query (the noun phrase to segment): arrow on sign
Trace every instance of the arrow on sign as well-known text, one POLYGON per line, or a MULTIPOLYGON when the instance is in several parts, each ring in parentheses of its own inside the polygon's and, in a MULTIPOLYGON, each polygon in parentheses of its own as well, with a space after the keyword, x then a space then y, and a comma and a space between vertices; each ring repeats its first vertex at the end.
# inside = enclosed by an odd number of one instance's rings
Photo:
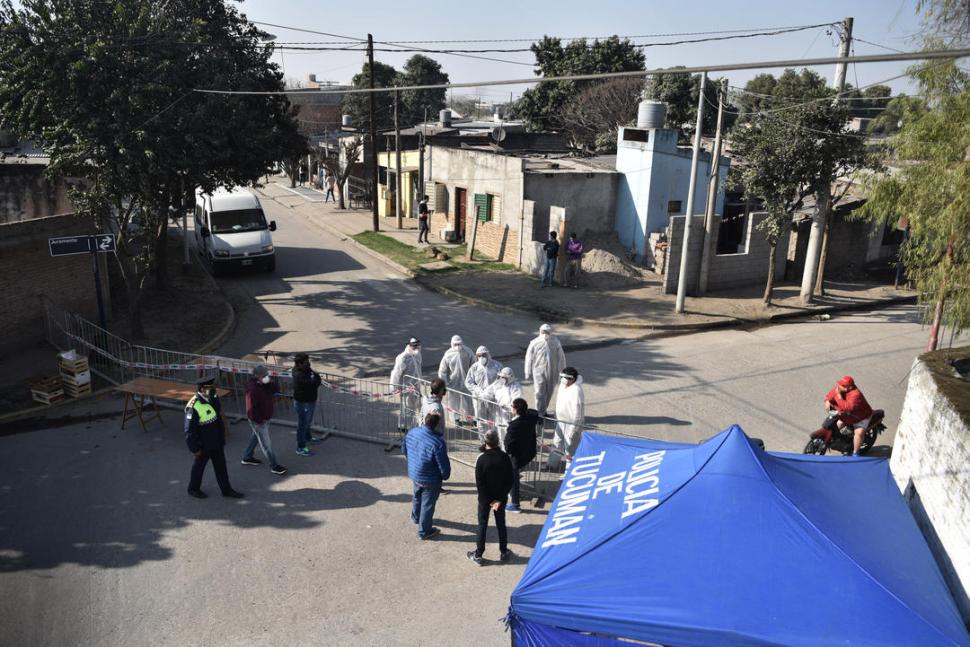
POLYGON ((99 237, 98 248, 103 251, 106 251, 111 249, 113 241, 111 236, 103 236, 99 237))

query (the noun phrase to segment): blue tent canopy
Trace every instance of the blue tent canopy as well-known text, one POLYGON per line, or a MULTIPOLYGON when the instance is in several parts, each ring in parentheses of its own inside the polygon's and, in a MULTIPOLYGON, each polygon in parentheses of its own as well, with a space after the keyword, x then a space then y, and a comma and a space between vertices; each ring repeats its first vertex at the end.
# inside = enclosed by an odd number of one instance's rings
POLYGON ((931 554, 882 459, 851 459, 767 453, 755 447, 736 425, 697 446, 585 434, 549 514, 526 571, 512 595, 510 619, 517 646, 554 645, 605 647, 630 644, 621 639, 668 645, 970 645, 970 639, 931 554))

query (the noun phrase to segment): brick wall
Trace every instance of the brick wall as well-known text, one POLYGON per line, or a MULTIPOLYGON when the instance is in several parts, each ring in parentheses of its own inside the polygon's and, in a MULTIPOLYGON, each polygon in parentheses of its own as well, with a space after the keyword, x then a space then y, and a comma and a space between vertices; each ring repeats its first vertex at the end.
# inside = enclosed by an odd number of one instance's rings
MULTIPOLYGON (((43 294, 66 309, 95 319, 97 310, 91 257, 87 254, 50 258, 47 241, 48 237, 90 233, 94 230, 92 225, 71 215, 61 215, 0 225, 0 328, 4 333, 0 338, 0 352, 9 352, 24 344, 38 341, 44 338, 43 313, 40 295, 43 294)), ((105 288, 104 292, 106 299, 109 293, 105 288)))
MULTIPOLYGON (((492 222, 479 222, 474 250, 492 259, 511 264, 517 264, 519 249, 519 233, 505 225, 492 222)), ((450 226, 446 214, 435 212, 431 214, 431 240, 441 240, 438 232, 450 226)), ((466 240, 470 242, 472 223, 471 217, 467 223, 466 240)))
POLYGON ((970 626, 970 531, 970 471, 967 467, 970 462, 970 383, 959 377, 946 361, 947 355, 962 357, 964 361, 970 361, 970 347, 953 351, 939 351, 925 354, 916 360, 911 371, 890 462, 891 471, 934 555, 965 622, 970 626))

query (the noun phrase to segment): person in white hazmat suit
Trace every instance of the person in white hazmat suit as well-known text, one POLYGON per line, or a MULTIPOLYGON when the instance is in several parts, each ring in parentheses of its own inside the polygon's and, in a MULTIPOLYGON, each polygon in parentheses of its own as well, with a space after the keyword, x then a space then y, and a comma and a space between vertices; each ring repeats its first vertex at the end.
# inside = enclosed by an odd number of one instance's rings
POLYGON ((449 414, 459 425, 465 425, 465 417, 473 414, 473 408, 471 397, 462 391, 466 391, 465 382, 469 369, 474 360, 473 353, 464 345, 461 336, 455 335, 451 339, 451 345, 442 357, 438 370, 438 377, 445 381, 448 391, 445 404, 450 410, 449 414))
POLYGON ((420 385, 422 360, 420 347, 421 343, 417 338, 411 337, 404 349, 396 358, 390 377, 390 383, 396 388, 401 388, 400 401, 400 408, 398 426, 399 430, 406 432, 419 410, 421 399, 420 385))
POLYGON ((490 386, 486 392, 486 397, 496 403, 494 415, 495 426, 500 438, 504 438, 505 431, 511 418, 511 404, 514 399, 522 397, 522 388, 520 382, 515 379, 514 373, 511 368, 506 366, 499 371, 497 379, 490 386))
POLYGON ((564 464, 571 461, 580 441, 584 422, 584 413, 585 403, 582 378, 574 367, 565 367, 559 377, 560 385, 556 402, 556 426, 553 447, 548 460, 548 469, 553 470, 559 470, 564 464))
POLYGON ((502 367, 500 363, 492 359, 488 349, 483 345, 477 348, 475 361, 468 369, 465 380, 465 390, 473 396, 474 415, 479 432, 484 433, 488 431, 487 421, 493 419, 493 405, 486 398, 486 393, 490 386, 495 382, 502 367))
POLYGON ((548 324, 542 324, 537 337, 532 340, 528 346, 524 363, 524 375, 526 380, 533 379, 535 410, 542 416, 547 415, 547 409, 556 387, 558 377, 566 362, 562 346, 558 338, 552 334, 552 327, 548 324))

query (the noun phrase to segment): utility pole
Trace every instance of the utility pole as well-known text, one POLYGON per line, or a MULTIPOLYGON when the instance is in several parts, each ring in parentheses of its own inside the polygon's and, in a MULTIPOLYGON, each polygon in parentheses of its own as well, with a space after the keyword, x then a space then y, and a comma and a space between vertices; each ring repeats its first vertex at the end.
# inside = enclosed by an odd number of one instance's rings
POLYGON ((400 145, 400 130, 398 116, 399 93, 396 89, 394 92, 394 114, 396 166, 395 181, 395 207, 397 226, 398 230, 403 229, 402 208, 401 154, 400 145))
POLYGON ((695 187, 697 176, 701 138, 702 123, 704 108, 704 90, 707 78, 707 71, 701 72, 696 128, 694 138, 690 178, 683 236, 683 241, 679 268, 678 285, 675 307, 675 313, 683 313, 686 293, 688 262, 689 238, 695 200, 695 187))
POLYGON ((719 165, 722 141, 723 109, 727 93, 727 78, 721 80, 719 91, 718 112, 715 139, 710 167, 709 184, 705 216, 705 234, 703 240, 698 292, 701 296, 707 292, 710 265, 711 247, 714 231, 714 219, 719 180, 719 165))
MULTIPOLYGON (((375 93, 371 91, 369 95, 369 126, 371 161, 371 195, 373 228, 375 232, 380 231, 380 227, 378 207, 378 172, 376 138, 375 105, 375 93)), ((375 86, 374 69, 374 59, 373 38, 369 33, 367 50, 369 70, 369 88, 373 90, 375 86)))
POLYGON ((182 268, 183 274, 188 274, 191 267, 191 261, 189 249, 189 237, 187 225, 187 207, 185 199, 185 185, 184 176, 180 176, 180 198, 179 203, 182 217, 183 251, 184 255, 182 268))
MULTIPOLYGON (((800 291, 800 298, 803 304, 810 304, 816 287, 816 277, 821 284, 822 269, 820 259, 827 242, 823 240, 826 236, 831 205, 831 186, 820 187, 816 194, 816 210, 813 216, 800 291)), ((840 37, 839 58, 848 58, 851 48, 853 17, 847 17, 843 19, 840 37)), ((847 67, 846 63, 838 62, 836 68, 833 86, 837 92, 835 102, 839 102, 841 93, 844 92, 847 67)))

